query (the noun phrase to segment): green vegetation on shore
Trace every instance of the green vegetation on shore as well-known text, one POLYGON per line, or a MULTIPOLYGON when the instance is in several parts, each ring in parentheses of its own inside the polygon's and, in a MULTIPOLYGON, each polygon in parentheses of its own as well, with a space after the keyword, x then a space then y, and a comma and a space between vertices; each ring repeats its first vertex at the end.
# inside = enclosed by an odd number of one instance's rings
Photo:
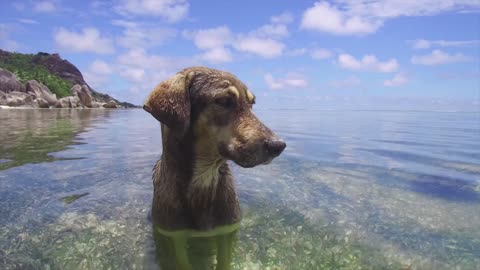
POLYGON ((15 74, 23 84, 30 80, 36 80, 41 83, 45 85, 49 88, 51 92, 57 95, 57 99, 71 95, 70 90, 73 84, 67 80, 61 78, 51 73, 44 67, 33 62, 34 54, 30 54, 12 53, 10 57, 0 58, 0 67, 9 71, 15 74))

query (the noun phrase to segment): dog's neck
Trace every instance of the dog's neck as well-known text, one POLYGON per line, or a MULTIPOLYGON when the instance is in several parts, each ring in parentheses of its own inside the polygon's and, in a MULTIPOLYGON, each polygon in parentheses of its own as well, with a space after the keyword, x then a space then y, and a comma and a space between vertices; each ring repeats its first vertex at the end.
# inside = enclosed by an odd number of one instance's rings
POLYGON ((219 156, 215 155, 211 155, 197 154, 194 159, 194 164, 191 185, 197 188, 207 188, 216 187, 219 177, 219 170, 221 166, 225 163, 225 160, 219 156))
MULTIPOLYGON (((210 229, 217 226, 236 223, 240 218, 240 208, 233 184, 233 178, 225 159, 220 158, 214 148, 188 134, 184 138, 173 133, 168 134, 168 128, 162 125, 162 134, 163 150, 160 167, 156 167, 154 175, 154 193, 153 208, 155 212, 154 219, 161 223, 161 218, 170 217, 172 222, 178 218, 180 223, 179 227, 189 227, 203 229, 210 229), (199 151, 198 147, 214 151, 199 151)), ((177 224, 166 224, 166 227, 176 228, 177 224)))
POLYGON ((169 169, 178 170, 177 175, 182 175, 182 182, 188 185, 188 194, 199 191, 208 191, 215 193, 220 176, 219 170, 222 166, 226 166, 226 160, 220 156, 216 148, 208 145, 207 146, 202 142, 198 142, 194 143, 192 137, 188 135, 180 137, 173 133, 166 127, 162 125, 162 130, 163 152, 162 157, 169 169), (195 147, 199 145, 203 147, 195 147))

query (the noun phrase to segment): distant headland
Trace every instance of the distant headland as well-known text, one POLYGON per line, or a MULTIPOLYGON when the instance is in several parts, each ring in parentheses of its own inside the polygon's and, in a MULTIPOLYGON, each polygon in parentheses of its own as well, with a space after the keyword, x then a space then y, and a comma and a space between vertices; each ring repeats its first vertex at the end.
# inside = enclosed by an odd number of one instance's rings
POLYGON ((41 52, 34 54, 24 54, 0 50, 0 106, 28 108, 131 108, 138 107, 133 104, 126 102, 121 102, 106 94, 103 94, 93 89, 85 81, 82 74, 79 69, 56 53, 52 54, 41 52))

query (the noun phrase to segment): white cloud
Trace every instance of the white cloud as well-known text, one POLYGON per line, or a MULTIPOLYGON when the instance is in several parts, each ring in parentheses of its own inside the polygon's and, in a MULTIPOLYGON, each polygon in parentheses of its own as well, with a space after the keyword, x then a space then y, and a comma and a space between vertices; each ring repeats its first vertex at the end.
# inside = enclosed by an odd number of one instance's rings
POLYGON ((39 22, 31 19, 19 18, 21 19, 17 19, 17 21, 18 21, 25 24, 39 24, 39 22))
POLYGON ((233 46, 237 50, 242 52, 251 53, 266 58, 274 58, 283 54, 286 45, 279 40, 286 37, 290 34, 289 33, 286 24, 290 23, 293 19, 292 15, 289 13, 284 13, 277 16, 272 16, 270 19, 270 24, 266 24, 247 34, 238 34, 233 46))
POLYGON ((335 80, 330 82, 329 85, 335 88, 355 88, 360 86, 361 84, 361 80, 354 76, 352 76, 342 80, 335 80))
POLYGON ((106 8, 108 3, 109 2, 107 2, 100 0, 92 0, 94 1, 89 1, 89 5, 91 9, 106 8))
POLYGON ((184 31, 183 34, 186 38, 192 39, 196 47, 204 51, 202 55, 201 54, 201 59, 211 63, 218 63, 229 62, 233 59, 229 49, 225 47, 232 42, 233 38, 233 34, 227 26, 221 26, 216 28, 204 29, 196 31, 184 31))
POLYGON ((92 1, 88 1, 88 12, 92 15, 97 16, 101 16, 107 18, 111 18, 112 16, 112 9, 116 10, 118 14, 117 6, 116 5, 121 1, 116 1, 98 0, 94 0, 92 1))
POLYGON ((84 72, 82 72, 82 73, 85 80, 88 84, 92 88, 97 90, 107 88, 105 87, 109 79, 109 77, 104 75, 100 75, 95 73, 93 73, 88 70, 84 72))
POLYGON ((219 47, 211 49, 210 49, 201 55, 201 58, 206 61, 212 63, 221 63, 228 62, 232 61, 232 56, 230 50, 224 47, 219 47))
POLYGON ((399 73, 400 74, 396 74, 393 78, 389 80, 385 80, 383 84, 387 87, 396 87, 404 85, 409 81, 405 74, 399 73))
POLYGON ((433 15, 445 12, 461 12, 480 8, 480 1, 476 0, 448 0, 444 1, 432 0, 403 1, 395 0, 335 0, 330 3, 325 1, 316 2, 313 6, 305 10, 302 19, 301 28, 340 35, 363 35, 372 33, 376 31, 383 25, 386 20, 403 16, 426 16, 433 15))
POLYGON ((95 28, 85 28, 80 32, 72 32, 62 28, 55 32, 54 38, 56 43, 59 47, 68 51, 79 52, 89 52, 101 54, 106 54, 114 52, 114 48, 110 39, 101 36, 99 31, 95 28))
POLYGON ((292 22, 293 22, 293 18, 292 14, 288 12, 285 12, 279 15, 273 16, 270 19, 271 22, 275 24, 288 24, 292 22))
POLYGON ((296 48, 298 49, 294 49, 288 52, 287 51, 287 55, 292 56, 301 56, 307 53, 307 49, 305 48, 296 48))
POLYGON ((435 46, 442 47, 467 47, 480 46, 480 40, 471 40, 459 41, 437 40, 433 40, 417 39, 412 42, 412 47, 415 49, 427 49, 435 46))
POLYGON ((48 1, 40 1, 36 2, 33 6, 34 10, 38 12, 45 12, 45 13, 57 11, 55 10, 57 9, 55 4, 54 1, 50 1, 46 0, 48 1))
POLYGON ((110 76, 114 71, 114 67, 111 65, 102 60, 97 59, 93 62, 85 72, 83 72, 84 77, 87 83, 95 89, 99 89, 104 88, 105 84, 108 80, 110 76))
POLYGON ((186 17, 189 9, 189 3, 185 0, 124 0, 115 8, 117 12, 123 15, 130 16, 140 16, 144 15, 161 17, 165 19, 170 22, 178 22, 186 17))
POLYGON ((262 37, 283 38, 288 36, 289 34, 287 27, 283 24, 267 24, 262 26, 254 32, 254 34, 262 37))
POLYGON ((116 38, 117 42, 122 46, 126 48, 136 48, 140 47, 145 48, 157 46, 164 44, 167 40, 172 38, 176 36, 177 32, 173 29, 169 28, 164 28, 151 25, 138 23, 130 21, 122 20, 113 20, 111 25, 119 26, 124 28, 122 35, 116 38))
POLYGON ((265 58, 272 58, 281 55, 285 46, 284 44, 272 38, 260 37, 257 30, 247 35, 239 34, 235 36, 226 25, 214 28, 192 31, 184 31, 183 34, 186 38, 192 39, 196 47, 204 51, 201 58, 209 62, 215 63, 228 62, 232 60, 232 55, 226 46, 233 46, 236 50, 249 53, 252 53, 265 58))
POLYGON ((145 81, 146 75, 145 69, 140 68, 136 67, 124 67, 120 68, 120 75, 130 81, 136 83, 140 83, 144 81, 145 81))
POLYGON ((443 47, 468 47, 479 46, 480 44, 480 40, 476 40, 460 41, 454 41, 438 40, 434 40, 436 41, 431 41, 431 44, 443 47))
POLYGON ((373 55, 366 55, 361 59, 357 60, 356 58, 351 55, 347 54, 340 54, 338 57, 338 62, 341 67, 347 69, 358 71, 367 71, 387 73, 396 71, 400 67, 396 59, 392 59, 384 61, 383 62, 377 59, 377 57, 373 55))
POLYGON ((388 0, 336 0, 337 4, 343 7, 345 11, 351 14, 357 14, 365 17, 388 18, 393 18, 403 16, 428 16, 451 11, 459 12, 472 9, 476 7, 480 7, 480 2, 477 0, 445 0, 441 1, 437 0, 422 0, 410 1, 388 0))
POLYGON ((93 72, 100 74, 110 74, 113 72, 113 68, 108 64, 104 61, 96 59, 92 64, 91 63, 90 70, 93 72))
POLYGON ((421 55, 415 55, 411 58, 411 62, 414 64, 427 65, 436 65, 452 63, 471 61, 471 58, 460 53, 453 54, 449 54, 443 51, 439 50, 435 50, 430 53, 431 54, 421 55))
POLYGON ((292 15, 289 13, 284 13, 277 16, 272 16, 270 19, 270 23, 261 26, 255 30, 248 33, 248 36, 253 37, 259 38, 274 39, 281 39, 289 36, 289 32, 287 26, 293 19, 292 15))
POLYGON ((413 48, 416 49, 425 49, 430 47, 431 45, 429 41, 428 40, 420 39, 415 41, 414 40, 413 48))
POLYGON ((314 6, 306 10, 303 15, 301 24, 301 28, 304 29, 326 32, 339 35, 353 35, 351 34, 360 35, 367 34, 375 32, 382 24, 381 20, 376 20, 348 14, 340 10, 326 2, 316 2, 314 6))
POLYGON ((286 24, 292 22, 293 18, 291 14, 286 12, 279 15, 270 17, 270 23, 263 25, 247 34, 238 34, 234 43, 233 46, 236 50, 244 52, 251 53, 264 58, 274 58, 283 54, 285 48, 285 44, 279 40, 289 36, 289 32, 286 24))
POLYGON ((196 47, 204 52, 197 58, 212 63, 222 63, 232 61, 233 57, 230 49, 232 48, 238 51, 253 54, 265 58, 273 58, 282 55, 286 46, 279 40, 289 35, 286 24, 291 22, 293 19, 290 13, 284 13, 277 16, 271 16, 269 25, 268 23, 248 33, 234 33, 225 25, 207 29, 201 29, 193 31, 183 31, 183 36, 188 39, 192 40, 196 47))
POLYGON ((280 56, 283 52, 285 45, 277 40, 266 38, 260 38, 252 36, 240 36, 235 42, 234 46, 237 50, 254 54, 266 58, 272 58, 280 56))
POLYGON ((117 19, 111 21, 111 24, 115 26, 118 26, 126 28, 136 28, 138 27, 138 23, 133 21, 117 19))
POLYGON ((302 76, 298 74, 290 74, 288 75, 284 78, 279 79, 275 79, 271 73, 268 73, 264 75, 264 79, 268 87, 269 88, 273 90, 289 88, 304 88, 308 86, 308 83, 306 79, 302 76))
POLYGON ((289 32, 286 24, 290 23, 293 19, 292 15, 289 13, 284 13, 270 18, 270 23, 266 24, 247 34, 238 34, 233 46, 236 50, 244 52, 251 53, 264 58, 274 58, 283 54, 286 45, 279 40, 288 36, 289 32))
POLYGON ((311 53, 311 57, 318 60, 327 59, 333 56, 332 52, 328 50, 323 48, 318 48, 320 49, 314 49, 311 53))
POLYGON ((115 63, 114 70, 121 77, 129 82, 128 90, 131 96, 129 98, 138 104, 141 103, 148 94, 157 84, 167 79, 185 67, 199 65, 198 58, 194 57, 172 57, 153 54, 149 54, 145 49, 139 48, 127 50, 127 52, 118 56, 115 63))
POLYGON ((124 65, 138 67, 144 67, 150 69, 159 68, 161 69, 167 67, 168 61, 163 57, 152 55, 147 55, 146 51, 140 47, 136 49, 130 49, 127 53, 120 55, 117 59, 118 63, 124 65))
POLYGON ((271 89, 280 89, 284 86, 279 82, 278 82, 273 78, 272 74, 268 73, 264 75, 264 79, 267 84, 267 86, 271 89))
POLYGON ((167 74, 173 74, 179 70, 187 66, 198 65, 193 58, 168 57, 157 55, 148 55, 145 50, 140 48, 130 50, 126 53, 118 56, 117 61, 118 67, 124 70, 123 74, 131 78, 137 79, 141 78, 141 74, 140 69, 144 71, 145 76, 149 78, 146 82, 148 84, 160 82, 160 79, 165 79, 167 74))
POLYGON ((183 35, 192 39, 193 39, 195 45, 200 49, 212 49, 224 46, 232 41, 232 33, 227 26, 221 26, 216 28, 204 29, 192 32, 185 31, 183 35))
POLYGON ((248 33, 234 33, 225 25, 213 28, 196 30, 197 31, 183 31, 183 36, 188 39, 192 40, 197 48, 203 51, 199 59, 212 63, 220 63, 232 61, 232 55, 229 48, 233 48, 241 52, 251 53, 264 58, 272 58, 281 56, 286 46, 278 40, 289 35, 288 29, 285 24, 291 22, 292 18, 289 13, 284 13, 270 18, 270 24, 266 24, 248 33))
POLYGON ((458 13, 463 14, 473 14, 480 13, 480 8, 473 8, 466 10, 462 10, 458 11, 458 13))

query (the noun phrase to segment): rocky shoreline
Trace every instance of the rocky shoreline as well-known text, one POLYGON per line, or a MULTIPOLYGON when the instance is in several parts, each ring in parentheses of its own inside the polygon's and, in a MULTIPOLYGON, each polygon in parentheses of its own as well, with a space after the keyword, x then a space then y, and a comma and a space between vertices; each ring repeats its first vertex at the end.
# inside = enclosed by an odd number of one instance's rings
POLYGON ((28 80, 25 85, 18 79, 16 75, 4 69, 0 69, 0 108, 5 108, 9 107, 18 108, 127 108, 119 104, 113 99, 107 101, 101 100, 97 100, 92 94, 92 92, 88 86, 76 84, 72 86, 70 90, 72 96, 68 96, 58 99, 56 95, 51 92, 48 87, 35 80, 28 80))

